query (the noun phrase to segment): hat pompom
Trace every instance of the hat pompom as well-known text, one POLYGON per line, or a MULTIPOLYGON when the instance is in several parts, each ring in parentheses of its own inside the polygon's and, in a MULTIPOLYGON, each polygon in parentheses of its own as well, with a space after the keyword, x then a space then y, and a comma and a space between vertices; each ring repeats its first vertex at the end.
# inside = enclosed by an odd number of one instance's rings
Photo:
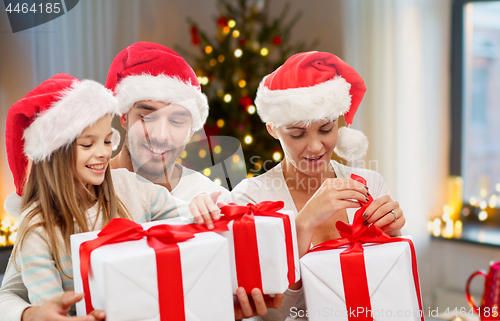
POLYGON ((120 133, 114 128, 112 128, 112 136, 111 138, 112 150, 116 150, 118 148, 120 141, 120 133))
POLYGON ((21 213, 22 198, 15 192, 8 195, 4 203, 4 207, 7 212, 11 215, 15 217, 19 217, 21 213))
POLYGON ((365 156, 368 149, 368 140, 366 136, 360 131, 348 128, 349 127, 341 127, 339 130, 337 142, 335 149, 335 153, 340 157, 348 161, 352 161, 361 159, 365 156))

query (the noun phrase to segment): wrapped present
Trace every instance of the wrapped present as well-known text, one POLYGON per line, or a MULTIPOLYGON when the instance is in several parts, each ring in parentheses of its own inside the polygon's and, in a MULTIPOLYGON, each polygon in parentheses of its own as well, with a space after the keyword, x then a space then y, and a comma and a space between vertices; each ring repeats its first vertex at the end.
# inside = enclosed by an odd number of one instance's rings
MULTIPOLYGON (((356 213, 352 225, 339 221, 336 226, 342 238, 321 243, 310 250, 300 261, 303 286, 309 320, 364 321, 383 321, 388 320, 409 321, 424 320, 422 306, 415 252, 413 244, 410 239, 390 237, 375 226, 364 226, 362 215, 373 199, 369 196, 370 201, 362 206, 356 213)), ((352 178, 366 184, 363 178, 353 174, 352 178)))
POLYGON ((106 311, 106 321, 160 320, 234 320, 234 312, 229 265, 228 241, 215 232, 197 233, 200 228, 192 225, 168 225, 170 220, 140 224, 121 218, 111 220, 102 231, 77 234, 71 236, 71 242, 75 292, 85 292, 85 299, 77 304, 77 315, 85 315, 95 308, 106 311))
POLYGON ((254 288, 259 288, 265 294, 272 294, 283 293, 292 284, 298 281, 300 277, 295 223, 293 212, 281 210, 284 202, 269 202, 239 206, 235 204, 230 204, 221 208, 222 218, 218 224, 229 221, 227 225, 230 231, 219 233, 229 239, 232 284, 234 293, 239 286, 244 287, 248 294, 254 288))

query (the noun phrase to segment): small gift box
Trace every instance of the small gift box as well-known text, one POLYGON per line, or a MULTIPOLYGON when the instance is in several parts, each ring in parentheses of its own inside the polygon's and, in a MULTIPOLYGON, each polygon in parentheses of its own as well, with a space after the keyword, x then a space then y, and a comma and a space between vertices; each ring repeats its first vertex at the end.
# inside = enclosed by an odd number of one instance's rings
MULTIPOLYGON (((348 321, 358 320, 369 321, 375 320, 380 321, 392 320, 405 321, 424 320, 414 246, 410 239, 402 238, 392 238, 374 226, 364 226, 362 215, 372 200, 370 195, 370 201, 357 211, 352 225, 337 221, 337 226, 342 238, 320 243, 300 259, 303 286, 309 321, 323 320, 348 321)), ((362 177, 353 177, 366 185, 362 177)))
POLYGON ((234 320, 234 312, 229 265, 228 243, 226 239, 213 232, 192 234, 197 231, 190 225, 170 225, 166 223, 171 220, 139 224, 120 218, 110 221, 101 232, 93 232, 71 235, 71 242, 75 292, 85 292, 85 299, 77 304, 77 316, 85 315, 95 308, 106 311, 106 321, 159 320, 234 320))
POLYGON ((235 204, 230 204, 221 208, 222 217, 220 225, 226 220, 229 231, 220 233, 229 240, 229 247, 233 293, 241 286, 245 288, 246 292, 250 293, 253 288, 259 288, 265 294, 275 294, 285 292, 288 287, 300 279, 300 275, 295 223, 293 212, 282 210, 283 202, 268 202, 239 206, 235 204))

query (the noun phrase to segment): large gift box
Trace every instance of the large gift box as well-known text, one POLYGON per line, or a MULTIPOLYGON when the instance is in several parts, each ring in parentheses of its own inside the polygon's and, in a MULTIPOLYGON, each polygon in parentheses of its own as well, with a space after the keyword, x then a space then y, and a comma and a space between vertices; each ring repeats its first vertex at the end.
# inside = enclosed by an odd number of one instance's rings
POLYGON ((189 225, 168 225, 170 220, 139 224, 123 219, 114 219, 100 232, 93 232, 71 235, 71 243, 75 292, 85 292, 85 299, 77 304, 77 315, 85 315, 94 308, 106 311, 106 321, 159 320, 234 320, 234 312, 229 265, 228 243, 226 239, 213 232, 209 232, 193 234, 189 225), (131 238, 136 240, 125 241, 131 238))
POLYGON ((265 294, 271 294, 284 293, 288 287, 300 279, 300 275, 295 223, 293 212, 282 210, 283 202, 274 202, 269 201, 256 204, 249 204, 245 206, 239 206, 235 204, 230 204, 221 208, 221 213, 224 214, 220 222, 229 221, 227 225, 230 231, 219 233, 229 240, 229 247, 233 293, 241 286, 245 288, 246 292, 250 293, 253 288, 259 288, 265 294))
MULTIPOLYGON (((370 201, 357 211, 352 225, 337 221, 337 228, 341 234, 341 238, 322 243, 311 249, 300 261, 303 285, 309 321, 324 320, 347 321, 359 320, 394 321, 409 321, 424 320, 423 315, 415 251, 410 239, 390 237, 375 226, 364 226, 362 215, 373 199, 369 196, 370 201)), ((352 177, 366 184, 360 177, 352 177)))

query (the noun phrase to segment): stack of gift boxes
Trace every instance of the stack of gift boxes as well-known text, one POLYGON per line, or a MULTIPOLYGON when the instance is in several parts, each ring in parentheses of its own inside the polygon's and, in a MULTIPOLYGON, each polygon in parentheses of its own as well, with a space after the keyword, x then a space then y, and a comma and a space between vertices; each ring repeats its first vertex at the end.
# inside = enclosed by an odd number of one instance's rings
MULTIPOLYGON (((209 231, 200 226, 171 220, 139 224, 123 219, 114 219, 100 232, 92 232, 73 235, 71 239, 75 292, 85 292, 85 299, 77 304, 77 315, 85 315, 94 309, 105 310, 108 321, 151 320, 234 320, 233 295, 238 287, 243 286, 249 294, 253 288, 260 288, 264 294, 282 293, 300 279, 295 223, 292 212, 281 210, 283 202, 265 202, 246 206, 229 205, 222 208, 223 218, 217 223, 214 231, 209 231)), ((313 249, 300 260, 309 320, 422 320, 419 315, 421 306, 415 255, 411 241, 373 234, 373 229, 368 230, 368 235, 346 235, 350 226, 345 223, 342 241, 335 240, 336 244, 321 244, 313 249), (387 244, 368 244, 361 246, 362 243, 379 243, 377 237, 385 238, 382 242, 387 244), (386 317, 381 317, 379 312, 384 309, 386 317), (396 314, 387 316, 389 309, 396 314), (395 316, 401 310, 402 316, 395 316), (356 259, 345 258, 350 255, 356 259)))

